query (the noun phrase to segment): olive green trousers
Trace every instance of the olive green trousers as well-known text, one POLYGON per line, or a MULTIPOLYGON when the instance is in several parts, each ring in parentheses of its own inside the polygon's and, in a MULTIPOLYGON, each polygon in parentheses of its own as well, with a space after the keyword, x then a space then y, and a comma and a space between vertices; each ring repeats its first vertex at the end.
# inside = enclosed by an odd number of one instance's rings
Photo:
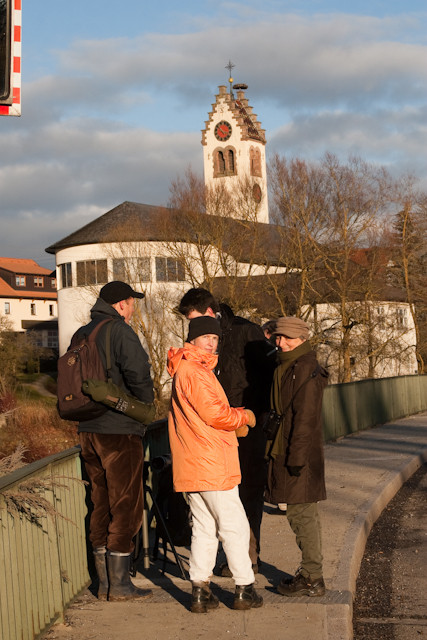
POLYGON ((287 517, 291 528, 296 537, 297 544, 301 551, 302 556, 300 572, 306 578, 317 579, 323 576, 323 562, 321 538, 321 529, 317 502, 313 503, 288 504, 287 509, 287 517))

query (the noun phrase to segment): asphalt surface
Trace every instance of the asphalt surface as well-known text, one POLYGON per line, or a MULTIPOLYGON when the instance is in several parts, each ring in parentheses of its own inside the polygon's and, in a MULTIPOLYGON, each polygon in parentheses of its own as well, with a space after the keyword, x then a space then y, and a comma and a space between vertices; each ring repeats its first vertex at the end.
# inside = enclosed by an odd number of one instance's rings
MULTIPOLYGON (((149 638, 155 640, 186 639, 222 640, 229 638, 298 640, 350 640, 353 636, 353 602, 356 589, 356 581, 370 530, 380 514, 404 483, 427 459, 427 413, 422 413, 344 438, 325 446, 327 499, 320 504, 324 560, 324 575, 327 591, 322 598, 288 598, 278 595, 274 587, 284 575, 292 575, 299 566, 299 552, 285 516, 275 515, 271 507, 266 506, 262 526, 261 568, 256 581, 256 588, 265 600, 262 608, 245 612, 231 610, 233 579, 213 576, 212 587, 220 599, 220 608, 205 614, 192 614, 189 610, 191 584, 182 578, 170 551, 164 573, 161 559, 151 563, 147 570, 140 564, 134 581, 137 586, 153 588, 153 596, 142 603, 100 603, 89 590, 67 610, 65 624, 55 625, 44 637, 49 640, 112 640, 149 638)), ((185 568, 188 560, 188 548, 178 547, 185 568)))
POLYGON ((386 507, 374 525, 368 539, 357 582, 353 618, 354 634, 355 640, 413 640, 427 637, 427 465, 425 463, 403 486, 386 507))

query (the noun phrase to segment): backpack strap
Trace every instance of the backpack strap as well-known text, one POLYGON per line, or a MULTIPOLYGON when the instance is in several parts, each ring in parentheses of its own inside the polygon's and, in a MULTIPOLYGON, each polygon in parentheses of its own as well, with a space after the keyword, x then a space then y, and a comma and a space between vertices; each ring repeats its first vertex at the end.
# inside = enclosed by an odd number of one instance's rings
MULTIPOLYGON (((87 335, 86 339, 91 342, 94 342, 102 326, 108 323, 106 334, 106 343, 105 347, 106 355, 106 365, 107 381, 112 381, 111 370, 111 336, 112 324, 113 318, 104 318, 96 324, 95 328, 87 335)), ((78 332, 76 332, 73 337, 71 343, 70 348, 72 348, 75 344, 79 342, 79 339, 77 338, 78 332)))

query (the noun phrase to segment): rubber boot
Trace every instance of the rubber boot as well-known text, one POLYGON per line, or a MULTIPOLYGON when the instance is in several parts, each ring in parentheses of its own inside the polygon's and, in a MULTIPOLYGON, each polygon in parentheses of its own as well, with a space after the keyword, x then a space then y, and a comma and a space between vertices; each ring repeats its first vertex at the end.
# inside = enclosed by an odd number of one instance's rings
POLYGON ((257 594, 253 584, 248 585, 243 585, 245 586, 236 585, 235 591, 235 595, 234 599, 233 608, 239 610, 246 610, 252 608, 257 608, 263 606, 263 598, 257 594))
POLYGON ((107 552, 107 563, 109 583, 109 588, 108 601, 142 600, 152 595, 151 589, 141 589, 134 586, 130 578, 130 554, 124 555, 115 555, 114 552, 107 552))
POLYGON ((209 585, 209 582, 193 582, 191 607, 190 608, 192 613, 206 613, 208 610, 217 608, 219 605, 219 600, 212 592, 209 585))
POLYGON ((108 579, 106 559, 106 547, 100 547, 93 550, 94 559, 96 572, 98 577, 98 599, 103 601, 107 600, 109 584, 108 579))

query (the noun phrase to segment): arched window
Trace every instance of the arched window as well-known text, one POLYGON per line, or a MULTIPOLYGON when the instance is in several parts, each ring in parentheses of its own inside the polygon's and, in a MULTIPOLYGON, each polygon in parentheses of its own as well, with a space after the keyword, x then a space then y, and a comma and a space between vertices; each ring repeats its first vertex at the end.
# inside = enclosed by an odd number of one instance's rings
POLYGON ((234 174, 235 170, 234 152, 232 149, 228 149, 227 154, 227 173, 232 174, 234 174))
POLYGON ((261 150, 256 148, 252 147, 250 149, 250 167, 251 175, 257 177, 262 177, 261 162, 261 150))
POLYGON ((217 154, 217 163, 216 161, 217 169, 217 174, 220 175, 225 175, 226 171, 225 161, 224 154, 222 151, 218 151, 217 154))
POLYGON ((214 177, 222 177, 232 175, 236 175, 236 156, 235 149, 231 147, 227 147, 226 149, 219 149, 215 150, 213 155, 214 173, 214 177))

